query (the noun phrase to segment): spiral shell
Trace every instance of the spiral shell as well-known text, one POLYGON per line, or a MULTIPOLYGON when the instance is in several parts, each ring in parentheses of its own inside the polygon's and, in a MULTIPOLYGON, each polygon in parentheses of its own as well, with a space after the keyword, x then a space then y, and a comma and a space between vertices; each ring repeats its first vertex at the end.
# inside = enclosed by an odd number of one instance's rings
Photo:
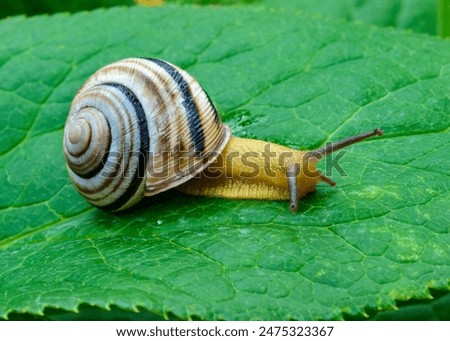
POLYGON ((217 158, 230 138, 229 128, 222 123, 214 106, 208 96, 195 79, 186 72, 168 62, 156 59, 130 58, 113 63, 100 69, 86 81, 73 100, 64 130, 64 151, 69 175, 78 191, 92 204, 103 209, 116 211, 130 207, 143 197, 156 194, 184 183, 199 173, 217 158))

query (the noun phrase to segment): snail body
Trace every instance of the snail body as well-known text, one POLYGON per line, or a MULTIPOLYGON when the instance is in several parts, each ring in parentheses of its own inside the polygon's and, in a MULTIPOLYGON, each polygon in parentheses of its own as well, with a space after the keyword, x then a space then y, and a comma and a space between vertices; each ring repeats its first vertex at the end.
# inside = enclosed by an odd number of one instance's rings
POLYGON ((333 151, 375 135, 383 135, 380 128, 313 151, 301 151, 262 141, 232 137, 229 127, 222 123, 217 111, 208 95, 191 75, 174 65, 158 59, 129 58, 105 66, 92 75, 77 93, 72 103, 65 127, 63 146, 69 176, 80 194, 93 205, 106 210, 117 211, 130 207, 146 196, 151 196, 175 187, 187 194, 239 198, 279 200, 290 199, 290 208, 296 211, 299 199, 315 189, 317 183, 322 180, 334 186, 333 181, 322 175, 316 168, 317 161, 333 151))
MULTIPOLYGON (((178 189, 184 193, 194 195, 214 196, 239 199, 244 198, 275 200, 290 200, 288 176, 287 169, 292 169, 292 176, 295 172, 294 165, 302 165, 308 152, 296 150, 283 146, 259 140, 232 137, 225 148, 217 159, 197 177, 181 185, 178 189)), ((309 167, 308 172, 302 172, 298 170, 294 180, 303 186, 295 186, 297 191, 296 197, 300 198, 315 190, 316 185, 321 179, 321 174, 315 168, 315 160, 311 159, 305 166, 309 167)))
POLYGON ((335 151, 375 135, 383 135, 383 131, 378 128, 373 131, 356 135, 351 137, 312 151, 302 151, 275 144, 268 143, 264 141, 232 137, 217 159, 204 170, 200 175, 181 185, 178 189, 187 194, 242 199, 290 200, 290 210, 294 211, 298 210, 298 200, 316 189, 317 183, 323 182, 335 187, 335 182, 316 169, 317 162, 325 156, 335 151))

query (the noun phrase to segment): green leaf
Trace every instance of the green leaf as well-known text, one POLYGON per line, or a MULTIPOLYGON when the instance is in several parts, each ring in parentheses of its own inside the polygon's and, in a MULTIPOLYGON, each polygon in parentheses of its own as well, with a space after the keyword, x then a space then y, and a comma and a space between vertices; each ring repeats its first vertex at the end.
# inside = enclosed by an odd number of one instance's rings
MULTIPOLYGON (((435 291, 433 294, 434 299, 412 300, 405 302, 401 302, 395 310, 379 311, 370 312, 370 319, 373 320, 409 321, 413 320, 424 321, 431 321, 435 320, 446 321, 450 320, 450 312, 448 308, 450 301, 450 292, 443 293, 435 291)), ((145 310, 137 312, 124 310, 114 306, 107 310, 92 306, 80 305, 76 313, 66 311, 59 309, 46 309, 43 316, 38 316, 30 314, 10 314, 8 318, 11 320, 17 320, 19 321, 28 320, 77 321, 108 320, 115 320, 128 321, 137 320, 141 321, 146 320, 155 320, 162 319, 158 316, 152 314, 145 310)), ((345 316, 349 319, 353 320, 366 319, 364 316, 345 316)), ((169 318, 175 319, 171 315, 169 318)))
MULTIPOLYGON (((245 8, 216 8, 164 7, 119 9, 50 17, 16 18, 0 21, 0 80, 0 189, 0 316, 17 313, 43 314, 45 308, 76 311, 80 305, 146 311, 161 318, 238 319, 337 319, 395 307, 397 301, 431 298, 430 288, 448 291, 450 278, 449 231, 449 172, 450 42, 431 37, 287 13, 275 17, 272 12, 245 8), (229 200, 185 196, 173 191, 143 200, 137 207, 122 214, 108 214, 89 206, 76 192, 67 178, 62 153, 62 130, 72 97, 83 81, 99 67, 118 59, 133 56, 151 56, 166 59, 186 69, 198 79, 217 104, 222 117, 236 135, 262 139, 304 149, 381 125, 387 135, 347 149, 349 153, 339 163, 346 175, 332 173, 338 187, 319 186, 315 193, 302 200, 298 214, 290 213, 285 202, 229 200)), ((326 171, 328 163, 323 161, 321 168, 326 171)))
POLYGON ((439 0, 439 32, 441 36, 445 37, 449 37, 450 35, 450 0, 439 0))
POLYGON ((411 300, 406 304, 401 305, 398 310, 392 311, 383 311, 376 314, 373 318, 373 320, 396 320, 409 321, 413 320, 420 321, 430 321, 435 320, 446 321, 450 321, 450 312, 448 308, 450 305, 450 292, 445 293, 447 294, 435 293, 437 296, 430 304, 429 300, 411 300))

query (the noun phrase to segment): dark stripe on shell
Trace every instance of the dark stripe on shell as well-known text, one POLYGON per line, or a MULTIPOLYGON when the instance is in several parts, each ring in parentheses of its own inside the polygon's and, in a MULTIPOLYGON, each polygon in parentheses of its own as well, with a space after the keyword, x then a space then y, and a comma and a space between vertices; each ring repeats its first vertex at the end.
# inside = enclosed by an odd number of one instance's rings
POLYGON ((189 129, 193 140, 194 146, 194 150, 198 153, 203 152, 205 147, 204 134, 200 116, 198 108, 195 101, 192 96, 189 85, 180 73, 172 66, 164 61, 158 59, 150 58, 144 58, 147 60, 151 61, 155 63, 164 69, 172 78, 176 83, 181 94, 183 99, 182 104, 185 110, 189 129))
MULTIPOLYGON (((117 89, 125 95, 132 105, 137 115, 140 135, 140 147, 138 167, 129 186, 123 194, 114 202, 105 206, 99 207, 105 210, 115 210, 119 209, 127 203, 136 193, 140 185, 145 179, 146 170, 149 152, 149 137, 148 124, 145 112, 139 100, 131 90, 122 84, 114 83, 104 83, 104 85, 111 86, 117 89)), ((126 174, 125 170, 123 174, 126 174)))

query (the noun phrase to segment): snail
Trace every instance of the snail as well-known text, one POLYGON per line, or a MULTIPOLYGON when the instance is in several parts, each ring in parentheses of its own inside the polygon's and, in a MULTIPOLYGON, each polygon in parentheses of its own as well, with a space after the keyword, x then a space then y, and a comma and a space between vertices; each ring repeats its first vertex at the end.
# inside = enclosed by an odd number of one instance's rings
POLYGON ((382 135, 383 131, 378 128, 311 151, 301 151, 262 141, 233 137, 227 125, 223 124, 216 109, 208 95, 194 78, 182 69, 166 61, 150 58, 129 58, 112 63, 95 72, 78 91, 71 105, 64 129, 63 148, 69 176, 80 194, 93 205, 106 210, 117 211, 129 208, 145 196, 151 196, 175 187, 185 194, 237 198, 279 200, 289 200, 290 210, 297 211, 299 199, 315 189, 318 182, 322 181, 334 186, 334 182, 315 168, 319 160, 332 152, 375 135, 382 135))

